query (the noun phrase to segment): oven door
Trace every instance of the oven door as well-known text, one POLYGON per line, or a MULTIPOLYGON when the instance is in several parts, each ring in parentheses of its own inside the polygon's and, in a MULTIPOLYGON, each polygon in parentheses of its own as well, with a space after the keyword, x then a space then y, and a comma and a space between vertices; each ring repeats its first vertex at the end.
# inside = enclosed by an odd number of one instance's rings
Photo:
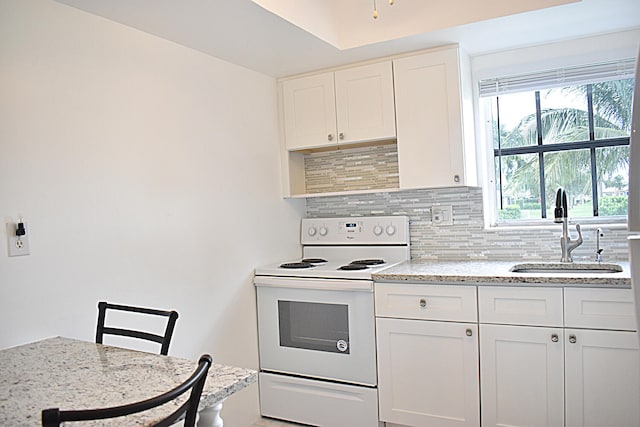
POLYGON ((373 286, 371 281, 262 277, 256 277, 260 358, 260 366, 263 371, 278 372, 372 386, 376 386, 375 333, 373 286))

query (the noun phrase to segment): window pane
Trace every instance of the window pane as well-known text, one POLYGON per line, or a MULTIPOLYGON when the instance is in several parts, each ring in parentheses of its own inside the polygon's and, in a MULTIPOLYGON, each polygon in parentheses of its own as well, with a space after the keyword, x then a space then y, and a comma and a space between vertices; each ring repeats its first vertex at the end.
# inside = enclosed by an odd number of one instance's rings
POLYGON ((587 105, 586 86, 579 86, 557 89, 540 90, 541 117, 543 144, 553 144, 589 140, 588 108, 587 105))
POLYGON ((590 154, 589 150, 577 150, 548 153, 544 154, 545 187, 547 204, 547 218, 554 218, 554 213, 556 192, 559 187, 563 187, 567 193, 567 198, 569 213, 569 218, 588 217, 593 217, 590 154))
POLYGON ((592 84, 595 132, 595 139, 602 139, 622 137, 629 137, 631 125, 631 105, 633 89, 633 79, 627 79, 592 84))
POLYGON ((535 103, 535 92, 524 92, 499 96, 499 111, 501 148, 517 147, 531 145, 537 145, 536 108, 535 103))
POLYGON ((629 146, 618 146, 599 149, 596 150, 596 159, 599 183, 598 186, 598 212, 599 216, 627 215, 628 211, 628 191, 629 169, 629 146))
POLYGON ((280 346, 336 353, 349 354, 349 332, 348 305, 342 304, 316 303, 278 300, 280 346))
MULTIPOLYGON (((538 156, 535 154, 526 154, 522 155, 502 156, 502 175, 497 171, 495 176, 501 176, 502 180, 502 208, 498 203, 498 219, 528 219, 532 218, 536 219, 541 217, 540 199, 539 168, 538 156)), ((496 193, 500 194, 500 188, 498 188, 496 193)), ((498 164, 498 159, 496 156, 496 164, 498 164)))

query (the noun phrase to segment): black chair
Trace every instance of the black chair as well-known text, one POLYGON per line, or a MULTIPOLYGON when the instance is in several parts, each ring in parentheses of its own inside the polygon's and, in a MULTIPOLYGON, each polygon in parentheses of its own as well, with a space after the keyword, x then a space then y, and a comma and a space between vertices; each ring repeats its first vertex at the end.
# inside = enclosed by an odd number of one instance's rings
POLYGON ((176 410, 153 426, 158 427, 163 427, 172 425, 184 415, 185 419, 184 427, 194 427, 201 395, 208 371, 212 363, 212 357, 206 354, 200 357, 198 366, 194 373, 183 383, 171 390, 158 396, 142 401, 125 405, 106 408, 82 410, 74 410, 62 411, 58 408, 46 409, 42 411, 42 427, 58 427, 63 422, 98 420, 119 417, 141 412, 160 406, 175 399, 191 390, 189 399, 176 410))
POLYGON ((98 303, 98 308, 99 312, 98 316, 96 336, 96 343, 103 343, 103 335, 107 334, 131 337, 156 342, 161 344, 160 354, 167 355, 174 328, 179 314, 175 311, 168 311, 138 307, 111 304, 103 301, 98 303), (111 327, 105 327, 105 318, 107 310, 112 310, 130 312, 167 317, 167 325, 163 336, 135 330, 111 327))

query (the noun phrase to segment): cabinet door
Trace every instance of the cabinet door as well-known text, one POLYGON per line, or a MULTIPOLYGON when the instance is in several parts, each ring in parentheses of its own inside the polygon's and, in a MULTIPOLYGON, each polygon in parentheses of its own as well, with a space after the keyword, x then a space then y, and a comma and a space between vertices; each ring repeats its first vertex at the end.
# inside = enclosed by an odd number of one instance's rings
POLYGON ((478 343, 477 338, 477 325, 471 324, 381 318, 377 320, 378 353, 379 407, 381 421, 405 425, 426 427, 475 426, 479 425, 478 343))
POLYGON ((565 329, 566 421, 567 427, 599 427, 603 426, 632 427, 640 426, 640 387, 640 361, 637 335, 633 332, 565 329))
POLYGON ((398 155, 400 178, 400 188, 446 187, 465 184, 464 161, 459 63, 458 49, 448 49, 400 59, 394 61, 394 75, 396 104, 398 155))
POLYGON ((338 143, 346 143, 391 139, 395 138, 395 114, 392 69, 391 62, 383 62, 337 71, 335 75, 336 107, 337 115, 338 143))
POLYGON ((562 426, 564 422, 564 383, 563 330, 558 328, 528 327, 480 324, 480 360, 482 408, 482 426, 562 426))
POLYGON ((319 147, 337 144, 334 81, 333 72, 317 75, 284 81, 282 85, 283 104, 284 112, 285 141, 286 149, 291 150, 319 147))

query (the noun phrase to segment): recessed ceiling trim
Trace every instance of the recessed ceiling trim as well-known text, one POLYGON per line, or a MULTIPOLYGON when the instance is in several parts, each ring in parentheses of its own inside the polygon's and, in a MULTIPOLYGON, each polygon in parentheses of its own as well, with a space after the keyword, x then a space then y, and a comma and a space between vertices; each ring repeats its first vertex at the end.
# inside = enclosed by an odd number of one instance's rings
POLYGON ((496 18, 579 2, 582 0, 540 0, 534 1, 518 0, 397 0, 392 8, 386 1, 379 1, 377 7, 380 12, 379 19, 373 19, 372 12, 373 0, 251 0, 256 4, 274 14, 341 50, 349 49, 402 38, 496 18))

